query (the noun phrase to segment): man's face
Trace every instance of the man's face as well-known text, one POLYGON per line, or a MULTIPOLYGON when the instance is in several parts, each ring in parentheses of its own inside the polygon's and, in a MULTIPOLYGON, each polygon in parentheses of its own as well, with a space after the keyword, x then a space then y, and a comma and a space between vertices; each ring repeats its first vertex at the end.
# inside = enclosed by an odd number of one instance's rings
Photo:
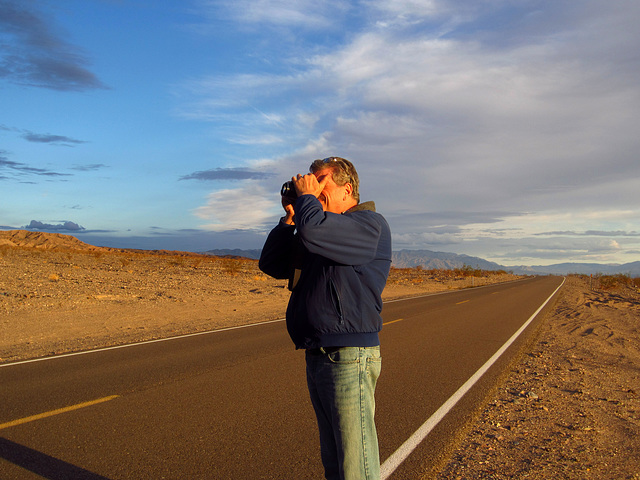
POLYGON ((330 168, 325 168, 314 173, 319 183, 326 178, 327 182, 318 199, 322 205, 324 211, 340 214, 350 208, 354 202, 351 196, 351 187, 348 183, 342 186, 336 184, 332 177, 333 170, 330 168))

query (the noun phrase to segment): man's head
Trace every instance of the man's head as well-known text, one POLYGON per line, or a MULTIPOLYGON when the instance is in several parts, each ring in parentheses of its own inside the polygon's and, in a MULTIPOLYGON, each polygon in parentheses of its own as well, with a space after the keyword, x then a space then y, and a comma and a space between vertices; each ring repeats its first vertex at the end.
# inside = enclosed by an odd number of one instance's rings
POLYGON ((329 180, 318 198, 322 204, 325 211, 336 213, 341 213, 358 204, 360 200, 359 191, 359 180, 357 172, 355 168, 351 162, 341 157, 327 157, 329 158, 315 160, 310 167, 310 172, 318 178, 318 181, 322 181, 323 177, 330 176, 329 180))

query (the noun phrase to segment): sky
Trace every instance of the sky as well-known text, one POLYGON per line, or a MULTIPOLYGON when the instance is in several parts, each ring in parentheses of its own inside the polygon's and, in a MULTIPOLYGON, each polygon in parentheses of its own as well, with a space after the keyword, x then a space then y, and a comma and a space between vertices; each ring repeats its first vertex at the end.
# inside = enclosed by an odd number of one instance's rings
POLYGON ((0 229, 25 229, 70 234, 90 244, 126 248, 202 251, 221 248, 258 249, 282 214, 279 187, 297 173, 307 173, 312 160, 337 155, 351 160, 359 172, 362 201, 372 200, 391 225, 394 250, 423 249, 477 256, 505 265, 546 265, 565 262, 625 263, 640 260, 640 28, 640 2, 629 0, 477 0, 165 0, 0 0, 0 229))

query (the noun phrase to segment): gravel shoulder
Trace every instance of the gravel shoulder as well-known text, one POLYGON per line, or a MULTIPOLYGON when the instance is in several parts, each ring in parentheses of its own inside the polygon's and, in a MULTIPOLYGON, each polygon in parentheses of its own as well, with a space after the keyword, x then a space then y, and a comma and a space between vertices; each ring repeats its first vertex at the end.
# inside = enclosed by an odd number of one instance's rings
POLYGON ((532 349, 521 357, 507 374, 498 391, 492 393, 488 402, 438 476, 437 480, 506 479, 535 479, 602 480, 640 479, 640 296, 637 291, 626 289, 607 291, 591 290, 587 279, 570 276, 567 280, 553 311, 540 326, 532 349))

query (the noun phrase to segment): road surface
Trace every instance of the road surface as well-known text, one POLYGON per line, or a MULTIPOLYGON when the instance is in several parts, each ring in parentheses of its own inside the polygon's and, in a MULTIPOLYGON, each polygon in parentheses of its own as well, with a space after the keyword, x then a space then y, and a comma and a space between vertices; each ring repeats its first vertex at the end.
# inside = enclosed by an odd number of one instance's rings
MULTIPOLYGON (((0 366, 0 478, 5 479, 310 479, 323 478, 315 421, 306 390, 303 351, 294 351, 281 320, 264 324, 49 359, 0 366)), ((539 277, 522 281, 385 303, 383 314, 385 325, 381 335, 383 368, 377 392, 377 419, 383 468, 388 479, 415 478, 437 464, 460 426, 467 421, 486 391, 545 311, 533 316, 563 282, 559 277, 539 277), (488 372, 455 402, 414 446, 406 443, 468 381, 528 320, 533 322, 488 372)))

